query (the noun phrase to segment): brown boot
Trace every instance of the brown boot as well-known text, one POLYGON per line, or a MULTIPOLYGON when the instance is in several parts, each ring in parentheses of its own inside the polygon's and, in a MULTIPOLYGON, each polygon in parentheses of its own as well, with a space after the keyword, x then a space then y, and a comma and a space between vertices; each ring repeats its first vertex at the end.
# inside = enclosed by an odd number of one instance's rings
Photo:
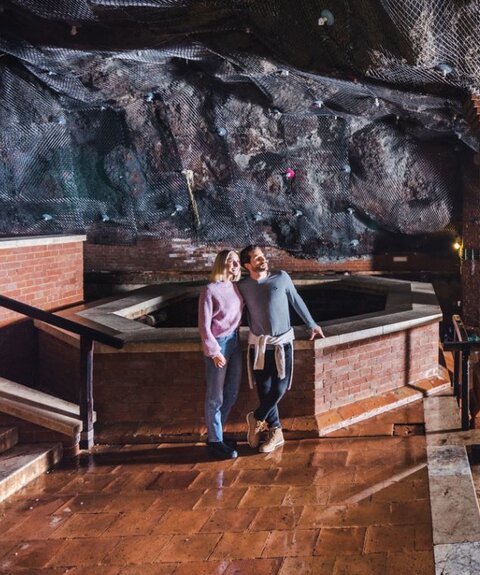
POLYGON ((262 453, 269 453, 273 451, 285 443, 285 441, 282 430, 281 428, 274 428, 269 430, 268 437, 267 441, 260 446, 259 451, 262 453))
POLYGON ((247 441, 251 448, 256 448, 260 445, 260 436, 262 431, 266 430, 267 425, 265 421, 260 421, 256 419, 253 412, 249 412, 246 417, 247 425, 247 441))

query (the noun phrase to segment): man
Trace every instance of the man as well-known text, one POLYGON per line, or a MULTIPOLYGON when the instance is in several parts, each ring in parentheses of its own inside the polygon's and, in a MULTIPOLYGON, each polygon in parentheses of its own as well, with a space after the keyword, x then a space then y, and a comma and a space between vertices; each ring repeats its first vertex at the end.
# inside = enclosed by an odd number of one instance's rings
POLYGON ((293 361, 293 347, 294 333, 290 323, 289 302, 311 331, 311 340, 317 336, 324 337, 322 330, 313 319, 304 302, 298 293, 290 277, 285 271, 269 272, 268 262, 260 247, 256 245, 249 245, 240 252, 240 263, 249 273, 249 277, 243 279, 237 284, 246 305, 250 331, 248 350, 249 382, 252 388, 252 374, 255 381, 260 404, 256 410, 247 414, 247 441, 253 449, 259 446, 261 432, 268 429, 268 440, 260 446, 259 452, 268 453, 285 443, 279 417, 278 404, 291 384, 293 361))

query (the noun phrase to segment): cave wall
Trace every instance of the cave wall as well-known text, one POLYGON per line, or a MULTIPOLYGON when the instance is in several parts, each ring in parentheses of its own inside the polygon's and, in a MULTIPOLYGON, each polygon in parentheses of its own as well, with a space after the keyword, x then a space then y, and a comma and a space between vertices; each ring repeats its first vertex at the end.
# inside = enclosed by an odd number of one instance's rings
POLYGON ((128 269, 128 259, 115 260, 115 246, 129 246, 133 254, 160 249, 173 255, 179 242, 208 259, 219 246, 256 242, 279 249, 288 257, 313 261, 325 268, 340 258, 368 268, 378 252, 410 250, 436 234, 454 235, 459 227, 463 186, 474 187, 476 174, 469 167, 478 144, 462 116, 462 100, 475 83, 479 60, 471 47, 477 41, 471 3, 437 2, 428 9, 393 1, 336 2, 329 6, 303 0, 297 3, 294 17, 289 2, 236 1, 231 3, 182 1, 142 2, 67 0, 53 10, 52 4, 17 0, 4 3, 0 29, 0 102, 0 236, 87 232, 87 271, 98 271, 97 246, 104 246, 105 268, 128 269), (318 26, 318 16, 328 7, 336 20, 330 25, 318 26), (449 69, 438 67, 448 61, 449 69))

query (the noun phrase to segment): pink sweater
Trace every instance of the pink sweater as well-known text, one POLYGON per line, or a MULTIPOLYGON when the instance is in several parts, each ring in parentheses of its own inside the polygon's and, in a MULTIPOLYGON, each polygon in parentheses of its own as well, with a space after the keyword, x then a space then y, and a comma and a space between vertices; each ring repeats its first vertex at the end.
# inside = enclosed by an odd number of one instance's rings
POLYGON ((204 289, 202 289, 199 300, 198 319, 199 317, 199 328, 204 355, 208 357, 214 357, 220 353, 220 347, 215 338, 221 337, 229 335, 240 326, 243 307, 243 300, 235 283, 228 281, 210 282, 204 289))

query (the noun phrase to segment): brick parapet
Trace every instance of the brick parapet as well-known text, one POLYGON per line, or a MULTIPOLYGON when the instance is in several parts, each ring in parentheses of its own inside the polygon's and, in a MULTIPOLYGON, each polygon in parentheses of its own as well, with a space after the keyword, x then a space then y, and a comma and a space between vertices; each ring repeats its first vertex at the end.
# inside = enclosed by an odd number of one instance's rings
MULTIPOLYGON (((76 303, 83 300, 83 244, 85 236, 50 237, 46 236, 42 238, 20 238, 4 239, 0 241, 0 290, 1 294, 45 310, 51 310, 76 303)), ((0 307, 0 325, 4 325, 21 318, 22 316, 0 307)))

